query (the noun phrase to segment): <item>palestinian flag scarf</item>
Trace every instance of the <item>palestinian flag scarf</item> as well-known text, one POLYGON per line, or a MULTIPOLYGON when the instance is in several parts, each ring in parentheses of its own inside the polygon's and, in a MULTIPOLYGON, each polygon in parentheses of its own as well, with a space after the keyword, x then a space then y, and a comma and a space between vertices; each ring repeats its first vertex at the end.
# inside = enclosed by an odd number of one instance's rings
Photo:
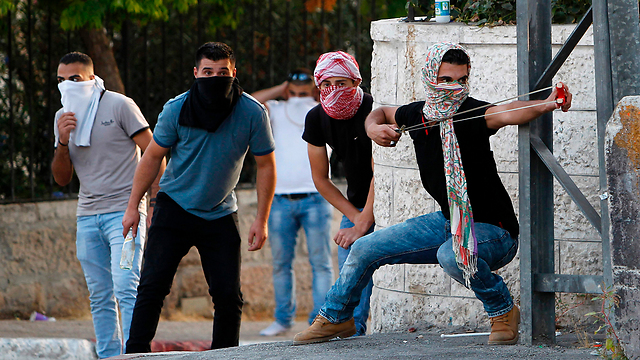
POLYGON ((467 52, 460 45, 448 43, 439 43, 428 48, 425 66, 422 70, 423 81, 426 92, 426 99, 423 111, 425 119, 440 122, 440 131, 443 153, 446 184, 448 199, 453 247, 458 267, 463 271, 466 286, 470 288, 470 280, 477 271, 478 246, 474 231, 473 214, 467 191, 467 183, 461 159, 460 150, 453 124, 453 117, 470 93, 468 83, 461 84, 457 82, 438 84, 437 78, 444 54, 451 49, 458 49, 467 52))

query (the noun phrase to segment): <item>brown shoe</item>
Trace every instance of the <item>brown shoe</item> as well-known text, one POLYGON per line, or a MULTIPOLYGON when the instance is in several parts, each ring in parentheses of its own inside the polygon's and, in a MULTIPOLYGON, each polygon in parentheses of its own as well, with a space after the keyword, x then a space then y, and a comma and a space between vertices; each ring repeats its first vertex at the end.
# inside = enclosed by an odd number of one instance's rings
POLYGON ((515 304, 512 309, 507 313, 500 316, 490 318, 491 326, 491 332, 488 343, 490 345, 510 345, 518 343, 519 334, 520 312, 518 307, 515 304))
POLYGON ((356 327, 353 318, 345 322, 338 324, 334 324, 324 317, 320 315, 317 315, 310 327, 304 331, 296 334, 293 340, 293 345, 298 345, 314 343, 325 342, 335 338, 344 338, 352 336, 356 333, 356 327))

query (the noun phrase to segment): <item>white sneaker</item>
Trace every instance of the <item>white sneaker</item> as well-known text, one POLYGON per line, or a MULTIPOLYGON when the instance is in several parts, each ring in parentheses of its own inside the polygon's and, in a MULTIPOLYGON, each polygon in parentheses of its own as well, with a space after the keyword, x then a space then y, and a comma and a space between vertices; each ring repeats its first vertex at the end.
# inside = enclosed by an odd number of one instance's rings
POLYGON ((262 336, 275 336, 280 335, 286 332, 291 328, 289 327, 285 327, 280 324, 276 321, 273 322, 273 323, 266 328, 262 330, 259 334, 262 336))

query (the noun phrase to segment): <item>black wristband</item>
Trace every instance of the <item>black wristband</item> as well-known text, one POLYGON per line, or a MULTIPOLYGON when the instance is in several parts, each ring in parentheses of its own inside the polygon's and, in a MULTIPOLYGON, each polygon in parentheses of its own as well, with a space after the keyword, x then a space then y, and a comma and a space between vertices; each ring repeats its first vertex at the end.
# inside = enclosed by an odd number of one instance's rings
POLYGON ((62 143, 59 138, 58 140, 58 144, 64 146, 68 146, 68 142, 67 144, 62 143))

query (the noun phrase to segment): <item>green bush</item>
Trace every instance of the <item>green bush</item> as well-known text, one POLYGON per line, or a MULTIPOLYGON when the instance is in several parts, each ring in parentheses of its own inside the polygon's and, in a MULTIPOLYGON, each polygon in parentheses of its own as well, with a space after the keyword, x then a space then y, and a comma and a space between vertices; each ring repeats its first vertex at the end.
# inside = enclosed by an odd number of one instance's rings
MULTIPOLYGON (((478 25, 493 25, 516 24, 516 0, 461 0, 457 1, 453 0, 451 3, 451 17, 456 21, 478 25)), ((577 23, 587 11, 591 5, 591 0, 552 0, 552 22, 558 24, 577 23)), ((407 7, 412 6, 422 15, 429 17, 434 16, 434 0, 411 0, 407 2, 407 7)))

